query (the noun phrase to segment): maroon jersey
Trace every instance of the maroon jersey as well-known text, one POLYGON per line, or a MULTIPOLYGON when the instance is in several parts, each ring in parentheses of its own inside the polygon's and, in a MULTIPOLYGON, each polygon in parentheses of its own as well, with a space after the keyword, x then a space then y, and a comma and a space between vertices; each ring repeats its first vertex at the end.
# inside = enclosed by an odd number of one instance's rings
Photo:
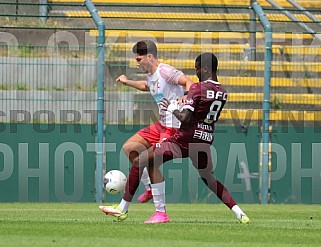
POLYGON ((190 123, 184 124, 182 123, 179 129, 173 137, 174 141, 185 147, 188 147, 188 143, 207 143, 212 144, 213 140, 214 124, 218 119, 227 99, 227 92, 220 83, 211 80, 207 80, 207 81, 196 83, 191 86, 189 90, 185 104, 182 109, 188 109, 194 112, 190 123))

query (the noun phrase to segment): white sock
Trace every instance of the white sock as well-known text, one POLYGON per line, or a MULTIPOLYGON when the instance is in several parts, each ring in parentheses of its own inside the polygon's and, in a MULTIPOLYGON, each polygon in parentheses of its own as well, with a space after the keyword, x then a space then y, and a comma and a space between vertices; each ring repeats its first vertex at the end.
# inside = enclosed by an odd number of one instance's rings
POLYGON ((162 182, 157 184, 151 184, 153 199, 156 210, 157 211, 162 212, 166 212, 165 192, 165 181, 162 182))
POLYGON ((144 185, 146 190, 150 190, 151 188, 151 183, 148 172, 146 167, 145 167, 142 174, 141 181, 144 185))
POLYGON ((234 205, 231 209, 235 214, 238 220, 239 218, 240 220, 241 215, 245 215, 245 214, 238 205, 234 205))
POLYGON ((118 206, 121 211, 123 212, 127 212, 130 204, 131 203, 127 201, 123 199, 122 199, 118 206))

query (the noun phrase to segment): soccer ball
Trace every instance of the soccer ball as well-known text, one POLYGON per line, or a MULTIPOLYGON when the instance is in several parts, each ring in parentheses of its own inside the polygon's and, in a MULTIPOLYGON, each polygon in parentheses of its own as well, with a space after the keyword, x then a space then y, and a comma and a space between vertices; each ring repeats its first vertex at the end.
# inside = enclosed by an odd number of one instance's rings
POLYGON ((117 170, 112 170, 108 172, 107 172, 105 176, 104 177, 104 182, 103 180, 105 190, 109 193, 113 195, 117 194, 124 191, 127 180, 126 176, 121 171, 117 170))

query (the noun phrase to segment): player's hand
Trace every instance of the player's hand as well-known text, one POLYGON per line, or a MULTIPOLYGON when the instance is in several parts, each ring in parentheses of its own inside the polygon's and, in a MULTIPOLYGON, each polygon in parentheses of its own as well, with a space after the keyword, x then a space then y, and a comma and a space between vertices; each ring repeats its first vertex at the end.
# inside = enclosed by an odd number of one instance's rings
POLYGON ((176 100, 171 100, 169 106, 168 104, 167 111, 168 111, 172 113, 176 110, 180 110, 179 109, 178 101, 176 100))
POLYGON ((167 110, 168 106, 170 103, 166 98, 163 98, 159 103, 161 109, 166 110, 167 110))
POLYGON ((165 98, 163 98, 160 103, 161 107, 165 110, 169 111, 169 112, 173 113, 174 111, 179 109, 178 101, 177 100, 173 100, 169 101, 165 98))
POLYGON ((182 96, 178 101, 178 104, 181 105, 185 104, 187 97, 187 95, 182 96))
POLYGON ((122 84, 127 85, 128 78, 126 77, 128 76, 122 75, 120 76, 116 79, 116 82, 121 82, 122 84))

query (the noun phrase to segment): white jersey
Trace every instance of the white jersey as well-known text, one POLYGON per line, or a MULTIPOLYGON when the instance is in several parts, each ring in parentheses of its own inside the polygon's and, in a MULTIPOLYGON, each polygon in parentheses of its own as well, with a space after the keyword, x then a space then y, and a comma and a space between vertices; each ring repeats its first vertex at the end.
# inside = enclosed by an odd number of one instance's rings
POLYGON ((180 126, 180 121, 171 113, 162 109, 159 104, 162 98, 165 98, 169 100, 175 100, 181 98, 184 94, 184 90, 182 86, 178 84, 179 78, 184 75, 182 71, 180 71, 175 68, 171 66, 166 64, 160 63, 157 69, 154 73, 147 76, 147 86, 149 87, 151 95, 153 96, 159 108, 160 122, 163 126, 177 128, 180 126))

